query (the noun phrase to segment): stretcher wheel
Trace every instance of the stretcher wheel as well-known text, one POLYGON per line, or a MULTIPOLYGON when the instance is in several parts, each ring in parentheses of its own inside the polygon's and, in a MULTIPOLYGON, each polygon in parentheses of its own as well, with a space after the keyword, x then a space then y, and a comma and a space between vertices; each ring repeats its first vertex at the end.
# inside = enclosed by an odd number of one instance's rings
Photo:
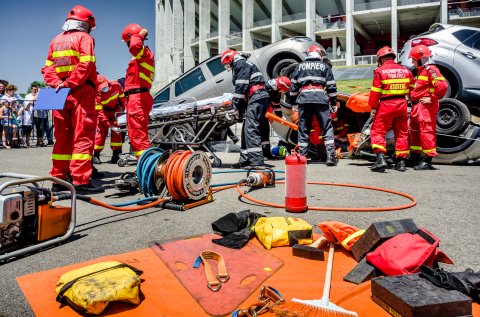
POLYGON ((217 158, 214 158, 213 162, 212 163, 213 166, 215 167, 219 167, 223 164, 222 163, 221 159, 217 158))
POLYGON ((120 158, 117 162, 117 164, 119 167, 123 167, 127 166, 127 160, 120 158))

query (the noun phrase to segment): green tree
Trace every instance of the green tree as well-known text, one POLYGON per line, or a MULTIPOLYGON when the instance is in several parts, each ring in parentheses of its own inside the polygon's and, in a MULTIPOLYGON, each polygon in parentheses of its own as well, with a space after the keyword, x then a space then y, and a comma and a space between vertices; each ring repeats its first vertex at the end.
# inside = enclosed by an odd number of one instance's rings
POLYGON ((31 88, 34 84, 35 85, 40 88, 47 87, 47 86, 45 82, 33 81, 29 86, 28 91, 27 89, 27 94, 31 93, 31 88))

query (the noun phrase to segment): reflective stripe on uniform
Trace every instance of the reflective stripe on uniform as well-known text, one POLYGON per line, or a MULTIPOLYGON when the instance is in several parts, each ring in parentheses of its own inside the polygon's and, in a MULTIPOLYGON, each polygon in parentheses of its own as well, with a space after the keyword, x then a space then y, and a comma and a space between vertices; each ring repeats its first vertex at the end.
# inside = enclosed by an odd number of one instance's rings
POLYGON ((428 81, 428 76, 419 76, 418 75, 417 80, 421 80, 428 81))
POLYGON ((329 140, 325 141, 325 145, 331 144, 335 143, 334 142, 333 138, 332 140, 329 140))
POLYGON ((422 149, 422 147, 420 146, 412 146, 411 144, 410 149, 413 151, 421 151, 422 149))
POLYGON ((290 96, 294 96, 298 95, 298 92, 290 92, 290 96))
POLYGON ((254 147, 256 148, 251 148, 247 149, 247 153, 262 152, 262 148, 258 147, 254 147))
POLYGON ((249 80, 240 79, 235 81, 235 85, 242 84, 249 84, 249 80))
POLYGON ((240 94, 234 93, 233 96, 235 98, 245 98, 245 95, 244 94, 240 94))
POLYGON ((51 157, 52 160, 71 160, 72 156, 69 154, 52 154, 51 157))
POLYGON ((336 91, 335 93, 329 93, 328 96, 331 97, 336 97, 337 95, 336 91))
POLYGON ((256 78, 257 77, 262 76, 262 73, 260 72, 257 72, 253 73, 250 77, 250 79, 256 78))
POLYGON ((63 50, 59 51, 56 51, 52 52, 52 56, 53 58, 64 57, 71 57, 69 56, 78 57, 76 58, 80 57, 80 53, 78 51, 72 50, 63 50))
POLYGON ((123 143, 121 142, 112 142, 111 141, 110 146, 122 146, 123 143))
POLYGON ((324 90, 322 89, 302 89, 301 91, 302 93, 307 92, 311 92, 320 91, 324 92, 324 90))
POLYGON ((99 150, 104 149, 104 145, 94 145, 94 150, 99 150))
POLYGON ((73 65, 69 65, 67 66, 63 66, 55 67, 56 72, 58 73, 71 71, 75 69, 75 66, 73 65))
POLYGON ((410 78, 398 78, 396 79, 389 79, 381 80, 381 83, 384 84, 389 84, 406 83, 410 83, 410 78))
POLYGON ((425 149, 422 151, 425 153, 429 153, 437 150, 435 149, 437 148, 433 148, 431 149, 427 149, 429 150, 425 149))
POLYGON ((143 56, 144 50, 145 47, 142 47, 141 51, 135 56, 134 57, 135 59, 139 59, 143 56))
POLYGON ((103 110, 103 106, 102 105, 98 105, 98 103, 95 107, 96 110, 103 110))
POLYGON ((54 62, 50 60, 46 60, 45 65, 46 66, 51 66, 55 63, 54 62))
POLYGON ((376 144, 372 144, 372 149, 377 149, 375 148, 386 151, 386 148, 383 146, 376 144))
POLYGON ((133 152, 134 156, 141 156, 145 150, 141 150, 139 151, 135 151, 133 152))
POLYGON ((371 89, 371 91, 378 92, 382 92, 382 89, 381 88, 372 86, 371 89))
POLYGON ((146 75, 144 73, 140 72, 139 75, 139 77, 143 79, 149 83, 150 84, 152 84, 153 81, 146 75))
POLYGON ((409 92, 409 90, 408 89, 404 89, 402 90, 382 90, 381 93, 383 94, 400 95, 408 94, 409 92))
POLYGON ((327 85, 331 85, 336 84, 335 80, 331 81, 327 81, 326 84, 327 85))
POLYGON ((399 151, 395 151, 395 153, 397 156, 401 154, 407 154, 411 151, 407 150, 397 150, 399 151))
POLYGON ((154 67, 145 62, 141 62, 143 63, 140 63, 140 67, 141 66, 146 69, 153 73, 154 73, 155 69, 154 67))
POLYGON ((93 157, 89 154, 79 153, 74 153, 73 155, 72 153, 72 158, 70 159, 75 160, 89 160, 93 157))
POLYGON ((301 82, 311 80, 316 80, 325 82, 325 77, 313 76, 306 76, 304 77, 298 78, 298 82, 301 82))
POLYGON ((102 105, 108 104, 110 102, 116 99, 117 99, 119 94, 117 92, 116 94, 112 96, 106 100, 101 102, 102 105))
POLYGON ((443 77, 436 77, 438 78, 434 78, 432 81, 432 85, 433 84, 437 81, 445 81, 445 78, 443 77))
POLYGON ((305 147, 309 145, 309 143, 299 142, 297 145, 300 147, 305 147))
POLYGON ((92 56, 87 55, 83 56, 80 56, 79 58, 79 62, 95 62, 96 60, 95 56, 92 56))

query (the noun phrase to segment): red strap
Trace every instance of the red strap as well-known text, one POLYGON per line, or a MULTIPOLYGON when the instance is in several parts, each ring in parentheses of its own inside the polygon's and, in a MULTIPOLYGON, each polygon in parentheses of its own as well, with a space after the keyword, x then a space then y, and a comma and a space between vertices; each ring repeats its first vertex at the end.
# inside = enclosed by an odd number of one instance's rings
POLYGON ((264 89, 264 84, 255 84, 257 85, 252 85, 249 89, 247 96, 248 94, 248 98, 249 97, 255 92, 260 89, 264 89))

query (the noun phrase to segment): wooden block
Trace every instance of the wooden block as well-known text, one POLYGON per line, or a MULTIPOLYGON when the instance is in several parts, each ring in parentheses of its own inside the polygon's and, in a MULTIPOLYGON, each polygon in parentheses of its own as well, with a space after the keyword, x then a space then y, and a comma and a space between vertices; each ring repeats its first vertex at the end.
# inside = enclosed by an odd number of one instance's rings
POLYGON ((403 220, 398 220, 373 223, 353 246, 351 250, 356 261, 359 262, 367 253, 372 251, 386 240, 401 233, 412 233, 417 232, 418 228, 412 219, 401 219, 403 220))
POLYGON ((472 317, 472 302, 471 298, 455 290, 447 290, 436 286, 427 280, 421 277, 417 274, 407 275, 391 276, 383 278, 373 278, 371 283, 372 299, 389 313, 396 317, 423 317, 427 316, 444 317, 472 317))
POLYGON ((366 281, 368 281, 377 276, 376 269, 376 268, 368 263, 367 262, 365 258, 364 258, 345 276, 342 278, 346 281, 357 284, 360 284, 366 281))

